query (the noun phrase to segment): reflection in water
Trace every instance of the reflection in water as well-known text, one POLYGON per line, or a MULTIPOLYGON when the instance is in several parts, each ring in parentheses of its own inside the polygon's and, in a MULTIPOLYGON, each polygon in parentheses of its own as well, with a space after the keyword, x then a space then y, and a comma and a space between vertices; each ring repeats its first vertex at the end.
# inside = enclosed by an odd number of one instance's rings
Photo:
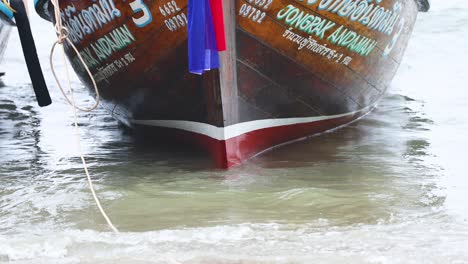
MULTIPOLYGON (((175 260, 185 263, 468 263, 468 209, 466 204, 467 182, 464 176, 463 149, 468 122, 466 116, 449 114, 466 112, 468 100, 464 85, 466 74, 451 69, 462 69, 465 64, 450 52, 438 47, 440 53, 427 56, 435 47, 424 45, 430 41, 436 45, 434 31, 444 35, 457 50, 468 52, 466 40, 452 36, 445 28, 465 35, 468 21, 460 15, 468 12, 464 2, 452 3, 458 10, 438 8, 435 0, 435 10, 422 18, 401 70, 390 93, 375 111, 361 120, 342 129, 279 148, 252 159, 243 166, 228 171, 212 169, 209 157, 195 150, 143 144, 128 131, 119 126, 104 110, 79 115, 82 142, 99 195, 110 215, 123 233, 116 235, 110 233, 91 198, 76 150, 71 112, 55 87, 51 87, 54 105, 43 110, 35 106, 32 90, 24 78, 25 69, 14 46, 5 61, 5 69, 11 69, 3 79, 7 85, 0 88, 0 262, 13 261, 20 263, 171 263, 175 260), (434 75, 430 59, 436 59, 441 66, 434 75), (452 97, 440 93, 439 87, 449 87, 452 97)), ((38 41, 41 60, 46 62, 50 43, 38 41)), ((76 94, 85 104, 91 101, 82 89, 76 94)), ((41 20, 36 20, 40 28, 51 28, 41 20)), ((74 80, 75 88, 81 84, 74 80)), ((52 32, 38 32, 46 35, 52 32)))

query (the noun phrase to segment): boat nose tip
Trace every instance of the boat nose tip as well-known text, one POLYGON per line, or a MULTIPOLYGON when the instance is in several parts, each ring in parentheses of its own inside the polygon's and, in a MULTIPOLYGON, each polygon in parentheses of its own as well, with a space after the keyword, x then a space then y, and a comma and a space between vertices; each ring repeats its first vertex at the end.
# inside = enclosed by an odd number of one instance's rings
POLYGON ((428 12, 430 9, 430 0, 417 0, 418 10, 421 12, 428 12))

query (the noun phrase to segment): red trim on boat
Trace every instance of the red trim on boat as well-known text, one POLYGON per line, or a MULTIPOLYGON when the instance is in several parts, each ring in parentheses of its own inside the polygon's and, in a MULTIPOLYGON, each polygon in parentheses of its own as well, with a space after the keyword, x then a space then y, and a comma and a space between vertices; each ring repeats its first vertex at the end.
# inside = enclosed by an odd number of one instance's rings
MULTIPOLYGON (((266 128, 253 131, 225 140, 218 140, 211 137, 193 132, 171 128, 164 128, 154 127, 162 137, 166 138, 166 136, 172 137, 178 140, 183 140, 187 142, 194 143, 209 152, 217 166, 223 168, 229 168, 241 164, 246 160, 264 151, 285 143, 300 139, 312 135, 324 132, 349 123, 366 114, 361 112, 356 114, 338 118, 305 123, 281 126, 266 128)), ((142 128, 142 125, 137 126, 142 128)))

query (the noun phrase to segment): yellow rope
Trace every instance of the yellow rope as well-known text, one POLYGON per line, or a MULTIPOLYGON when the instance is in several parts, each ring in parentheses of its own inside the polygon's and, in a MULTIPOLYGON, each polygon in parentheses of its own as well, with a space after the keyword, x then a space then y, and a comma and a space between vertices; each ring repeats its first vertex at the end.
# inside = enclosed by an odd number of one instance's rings
POLYGON ((11 12, 16 13, 16 9, 15 11, 10 5, 9 0, 8 1, 6 0, 2 0, 3 4, 7 7, 6 8, 10 10, 11 12))
POLYGON ((118 233, 118 229, 114 225, 104 210, 96 194, 93 186, 93 182, 89 173, 87 164, 81 147, 79 130, 77 118, 77 110, 89 112, 97 108, 100 101, 99 91, 94 78, 85 62, 75 46, 68 38, 69 32, 67 28, 63 26, 61 18, 58 0, 50 0, 54 7, 55 18, 56 22, 55 27, 58 37, 57 41, 53 44, 50 55, 50 64, 53 75, 62 93, 70 105, 72 106, 74 115, 74 125, 76 133, 77 145, 79 149, 81 159, 88 182, 89 188, 100 212, 111 229, 116 233, 118 233), (63 45, 65 41, 69 44, 76 53, 79 59, 86 70, 93 84, 96 94, 96 102, 91 108, 82 108, 76 105, 73 90, 71 84, 68 66, 65 56, 65 51, 63 45), (57 45, 62 45, 62 52, 70 96, 70 98, 68 97, 59 80, 55 71, 53 60, 54 51, 57 45))

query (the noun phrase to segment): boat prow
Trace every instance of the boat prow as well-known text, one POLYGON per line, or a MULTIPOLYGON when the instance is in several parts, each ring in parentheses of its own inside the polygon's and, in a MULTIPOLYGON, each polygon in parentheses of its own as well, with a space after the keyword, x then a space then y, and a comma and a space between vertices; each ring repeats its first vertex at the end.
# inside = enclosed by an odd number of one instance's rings
MULTIPOLYGON (((374 1, 316 0, 312 1, 270 0, 255 1, 247 0, 218 1, 223 4, 225 51, 219 53, 220 67, 201 75, 189 74, 188 49, 192 49, 188 41, 188 4, 197 5, 207 1, 180 0, 164 1, 80 1, 60 0, 63 23, 70 31, 70 39, 77 47, 98 84, 105 106, 114 117, 129 126, 140 129, 153 128, 152 137, 185 139, 201 146, 210 152, 219 166, 230 167, 273 147, 342 126, 370 112, 385 92, 396 72, 408 43, 418 11, 429 8, 427 0, 394 0, 374 1)), ((76 55, 67 47, 69 58, 77 74, 88 87, 92 88, 91 81, 76 55)), ((35 7, 41 16, 52 21, 53 8, 48 0, 38 0, 35 7)))

